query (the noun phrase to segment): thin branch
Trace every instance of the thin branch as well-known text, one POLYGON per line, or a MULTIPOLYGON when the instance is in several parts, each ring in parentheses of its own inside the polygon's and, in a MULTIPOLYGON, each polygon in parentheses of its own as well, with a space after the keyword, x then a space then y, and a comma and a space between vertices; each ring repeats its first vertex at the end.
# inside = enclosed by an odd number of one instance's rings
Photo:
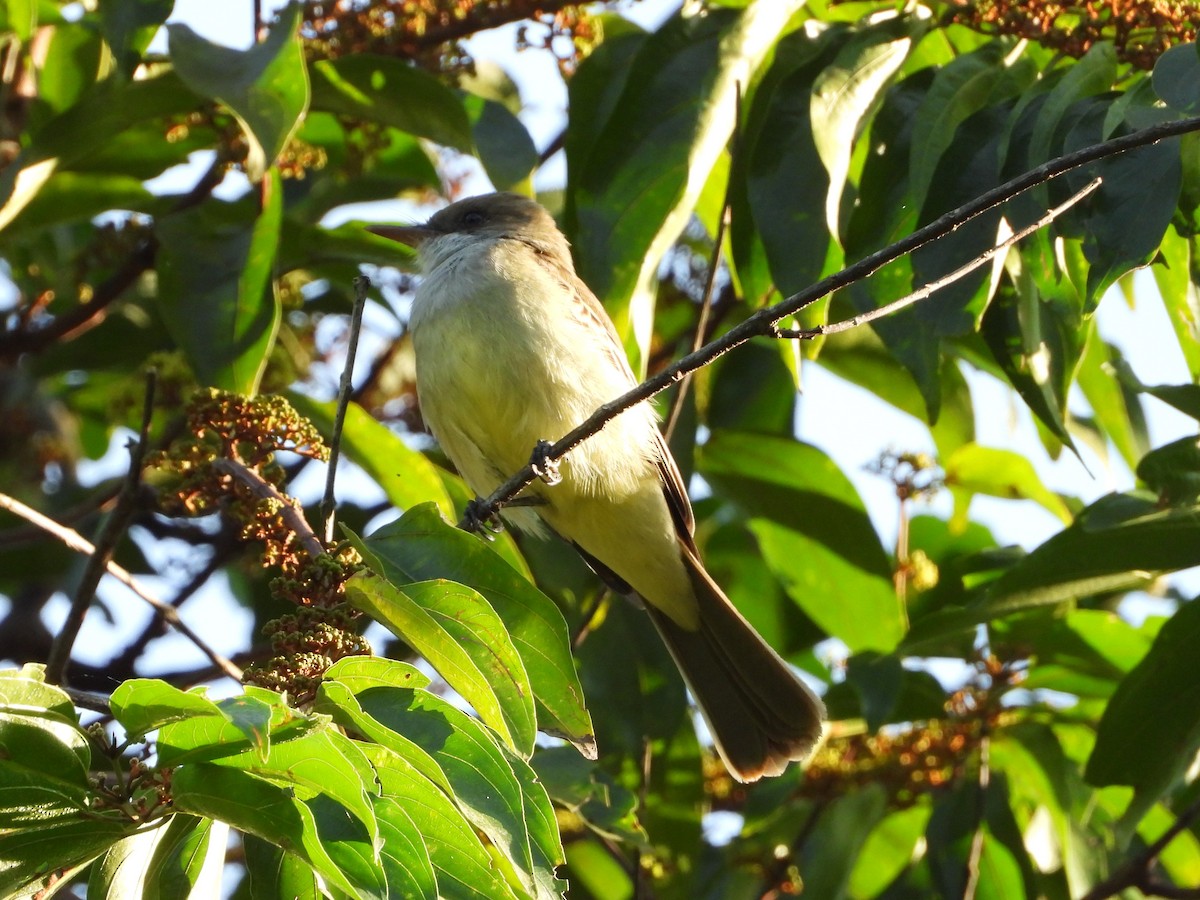
POLYGON ((922 300, 976 270, 1024 239, 1047 225, 1101 186, 1103 180, 1097 177, 1061 204, 1048 211, 1035 222, 1013 234, 1003 241, 952 272, 925 285, 921 288, 884 306, 836 323, 817 326, 811 329, 778 329, 776 335, 781 338, 806 340, 826 335, 844 332, 895 313, 922 300))
MULTIPOLYGON (((149 235, 138 245, 111 276, 95 288, 90 300, 67 311, 36 328, 19 328, 0 331, 0 361, 26 352, 36 352, 57 341, 76 337, 98 324, 103 311, 127 291, 140 276, 154 265, 159 244, 155 235, 149 235)), ((217 160, 198 181, 194 187, 174 204, 171 211, 176 212, 196 205, 207 198, 224 177, 224 164, 217 160)))
POLYGON ((1100 900, 1117 895, 1128 888, 1139 887, 1145 894, 1169 897, 1200 897, 1200 889, 1184 888, 1154 882, 1151 876, 1151 868, 1165 849, 1174 839, 1187 830, 1200 815, 1200 799, 1196 799, 1178 815, 1175 822, 1156 840, 1114 872, 1110 877, 1098 883, 1079 900, 1100 900))
POLYGON ((330 443, 330 456, 327 466, 327 475, 323 498, 320 508, 324 531, 325 543, 333 543, 335 538, 335 493, 336 473, 345 418, 353 390, 353 371, 361 328, 363 312, 371 282, 367 276, 360 274, 354 278, 355 298, 351 320, 345 364, 341 376, 337 404, 330 443))
MULTIPOLYGON (((733 171, 738 153, 738 128, 734 127, 730 143, 731 169, 726 185, 702 298, 700 313, 693 338, 692 353, 701 349, 707 337, 713 302, 715 285, 725 236, 730 221, 732 193, 734 182, 733 171)), ((677 425, 691 382, 691 373, 686 373, 682 379, 663 428, 664 439, 669 442, 677 425)), ((740 123, 742 119, 742 91, 740 82, 736 85, 735 98, 735 122, 740 123)))
POLYGON ((130 465, 115 506, 100 528, 94 547, 77 587, 65 622, 51 649, 47 662, 46 680, 55 684, 64 682, 72 650, 99 583, 112 559, 116 546, 125 533, 135 510, 153 411, 157 377, 155 370, 150 369, 146 376, 142 421, 138 438, 129 445, 130 465))
MULTIPOLYGON (((223 673, 240 682, 243 674, 238 667, 210 647, 189 627, 184 623, 175 609, 155 596, 129 572, 117 563, 110 561, 107 565, 107 572, 127 587, 150 606, 178 631, 190 640, 223 673)), ((0 507, 9 511, 36 525, 55 537, 71 550, 91 556, 95 551, 95 547, 76 531, 65 527, 7 494, 0 493, 0 507)))
MULTIPOLYGON (((226 529, 216 536, 211 557, 170 600, 171 607, 177 610, 201 588, 218 571, 228 562, 232 550, 238 543, 226 529)), ((111 658, 105 668, 116 671, 134 671, 135 663, 151 642, 162 633, 161 620, 155 618, 145 626, 141 633, 118 654, 111 658)))
MULTIPOLYGON (((625 410, 658 394, 690 373, 755 337, 775 335, 777 321, 794 314, 832 292, 863 279, 889 263, 948 234, 976 216, 1066 172, 1115 155, 1200 129, 1200 116, 1163 123, 1056 158, 989 191, 964 206, 948 212, 913 233, 772 306, 764 308, 701 349, 681 359, 623 395, 604 404, 576 428, 552 445, 546 457, 557 461, 625 410)), ((483 503, 475 506, 477 517, 499 509, 532 483, 537 477, 529 464, 498 487, 483 503)), ((467 527, 472 522, 464 520, 459 527, 467 527)))
POLYGON ((311 559, 315 560, 325 553, 325 548, 301 511, 294 504, 291 499, 280 492, 257 472, 241 463, 230 459, 216 459, 212 464, 215 469, 236 478, 249 488, 257 498, 275 501, 279 504, 279 513, 284 522, 295 535, 311 559))
POLYGON ((976 826, 967 861, 967 880, 963 892, 963 900, 974 900, 981 872, 980 868, 984 839, 984 822, 986 815, 987 794, 990 783, 990 739, 986 729, 988 723, 984 718, 983 723, 985 730, 981 737, 979 748, 979 769, 977 785, 978 812, 976 826))
POLYGON ((111 716, 111 710, 109 698, 102 694, 90 691, 85 691, 69 687, 65 687, 64 689, 76 707, 111 716))

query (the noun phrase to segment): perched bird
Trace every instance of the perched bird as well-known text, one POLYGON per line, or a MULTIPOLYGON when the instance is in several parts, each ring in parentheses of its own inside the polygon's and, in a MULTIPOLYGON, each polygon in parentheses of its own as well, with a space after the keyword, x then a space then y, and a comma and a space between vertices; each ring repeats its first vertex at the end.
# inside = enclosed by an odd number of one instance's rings
MULTIPOLYGON (((415 293, 410 321, 421 411, 435 438, 477 495, 485 496, 528 463, 538 442, 559 439, 599 407, 637 384, 613 325, 600 303, 575 273, 567 241, 548 212, 533 200, 505 192, 462 199, 439 211, 425 225, 408 227, 375 226, 371 231, 417 249, 423 277, 415 293)), ((782 773, 790 761, 806 759, 821 736, 824 706, 736 609, 703 567, 693 538, 694 520, 684 483, 660 433, 652 406, 643 402, 617 417, 561 460, 560 484, 548 476, 530 487, 531 506, 505 508, 503 516, 519 529, 543 530, 539 520, 575 547, 614 590, 640 598, 698 704, 731 775, 744 782, 782 773)))

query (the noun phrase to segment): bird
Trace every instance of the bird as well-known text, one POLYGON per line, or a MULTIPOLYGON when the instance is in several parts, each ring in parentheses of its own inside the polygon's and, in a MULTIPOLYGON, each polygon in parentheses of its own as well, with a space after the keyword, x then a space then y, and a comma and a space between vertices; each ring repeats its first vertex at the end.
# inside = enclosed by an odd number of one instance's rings
POLYGON ((825 711, 821 700, 752 627, 705 569, 694 536, 694 518, 684 481, 659 429, 656 411, 644 401, 624 412, 572 450, 555 466, 546 464, 547 441, 565 435, 601 405, 637 386, 614 324, 595 295, 576 274, 568 241, 546 208, 526 196, 502 192, 463 198, 441 209, 420 225, 378 225, 369 231, 416 249, 421 278, 415 291, 409 319, 420 411, 432 434, 471 489, 483 498, 540 454, 542 480, 531 484, 525 505, 505 507, 502 517, 514 527, 538 534, 549 530, 573 545, 609 587, 643 605, 683 677, 730 774, 741 783, 782 774, 791 761, 805 762, 821 738, 825 711))

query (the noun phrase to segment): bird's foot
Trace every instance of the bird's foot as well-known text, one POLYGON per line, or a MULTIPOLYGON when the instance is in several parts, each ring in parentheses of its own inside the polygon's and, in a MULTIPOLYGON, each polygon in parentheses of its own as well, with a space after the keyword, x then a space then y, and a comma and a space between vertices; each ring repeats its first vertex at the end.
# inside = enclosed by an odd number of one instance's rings
POLYGON ((493 535, 503 531, 503 523, 498 514, 483 498, 476 497, 467 503, 460 527, 467 531, 480 534, 490 540, 493 535))
POLYGON ((558 461, 550 457, 550 452, 554 446, 549 442, 541 439, 535 446, 531 456, 529 464, 533 472, 548 486, 555 486, 563 480, 559 470, 558 461))

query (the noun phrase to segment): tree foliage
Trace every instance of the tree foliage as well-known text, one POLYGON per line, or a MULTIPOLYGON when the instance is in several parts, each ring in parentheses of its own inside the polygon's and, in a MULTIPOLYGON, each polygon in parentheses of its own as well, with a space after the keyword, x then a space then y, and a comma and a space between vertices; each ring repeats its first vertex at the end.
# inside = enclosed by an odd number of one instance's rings
POLYGON ((1051 159, 1200 112, 1199 17, 1190 3, 1038 4, 715 0, 688 4, 649 32, 611 11, 562 2, 312 2, 284 7, 245 50, 216 45, 171 17, 172 0, 1 3, 0 257, 7 280, 0 309, 0 592, 6 598, 0 656, 18 666, 0 672, 0 896, 33 897, 80 889, 95 897, 555 897, 770 897, 801 892, 815 898, 1194 896, 1200 889, 1200 806, 1194 764, 1200 744, 1200 607, 1167 576, 1200 564, 1200 437, 1152 445, 1144 409, 1162 403, 1200 420, 1200 139, 1190 130, 1047 179, 780 324, 806 330, 879 308, 955 270, 1099 176, 1098 190, 993 262, 895 315, 810 341, 757 338, 696 372, 676 411, 672 448, 697 487, 698 538, 711 571, 772 645, 824 687, 830 734, 807 769, 748 786, 732 782, 695 728, 683 687, 641 612, 607 594, 563 544, 501 533, 488 541, 451 526, 471 496, 421 432, 404 323, 411 258, 363 228, 364 202, 454 194, 474 165, 499 189, 529 191, 542 160, 525 123, 538 103, 460 41, 508 21, 528 52, 554 54, 570 93, 565 129, 544 156, 565 155, 566 184, 542 194, 571 240, 578 270, 613 314, 635 369, 650 375, 755 313, 1051 159), (801 374, 815 364, 929 426, 927 446, 881 452, 878 471, 894 488, 898 540, 881 535, 841 461, 795 425, 801 374), (1007 385, 1036 422, 1047 458, 1096 447, 1125 488, 1089 502, 1051 490, 1026 454, 976 442, 976 425, 997 411, 978 406, 967 375, 1007 385), (1096 329, 1096 310, 1124 295, 1139 311, 1161 304, 1192 380, 1150 385, 1096 329), (1038 503, 1062 525, 1038 547, 1002 546, 972 508, 980 496, 1038 503), (363 270, 374 281, 344 430, 331 399, 363 270), (312 476, 331 444, 342 457, 336 534, 324 536, 312 476), (945 517, 919 505, 941 491, 953 499, 945 517), (1160 598, 1156 615, 1136 614, 1147 591, 1160 598))

